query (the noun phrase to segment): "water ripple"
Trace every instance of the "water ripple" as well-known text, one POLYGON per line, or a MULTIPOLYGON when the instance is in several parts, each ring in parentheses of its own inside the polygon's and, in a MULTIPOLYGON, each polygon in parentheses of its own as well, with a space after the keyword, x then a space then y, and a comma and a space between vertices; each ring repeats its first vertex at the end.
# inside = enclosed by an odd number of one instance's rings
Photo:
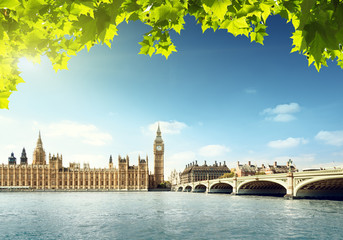
POLYGON ((153 240, 168 239, 264 239, 340 239, 343 234, 343 230, 340 225, 343 218, 343 202, 310 200, 286 200, 282 198, 226 195, 159 192, 139 193, 65 193, 61 192, 53 193, 36 193, 0 193, 0 200, 1 205, 0 214, 0 239, 149 239, 153 240))

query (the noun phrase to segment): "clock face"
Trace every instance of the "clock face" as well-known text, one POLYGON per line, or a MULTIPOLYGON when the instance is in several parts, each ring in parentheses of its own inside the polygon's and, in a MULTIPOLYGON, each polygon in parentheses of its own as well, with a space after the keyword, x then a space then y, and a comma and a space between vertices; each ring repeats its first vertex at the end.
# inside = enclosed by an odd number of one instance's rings
POLYGON ((163 150, 162 149, 162 146, 160 145, 159 145, 155 148, 159 151, 163 150))

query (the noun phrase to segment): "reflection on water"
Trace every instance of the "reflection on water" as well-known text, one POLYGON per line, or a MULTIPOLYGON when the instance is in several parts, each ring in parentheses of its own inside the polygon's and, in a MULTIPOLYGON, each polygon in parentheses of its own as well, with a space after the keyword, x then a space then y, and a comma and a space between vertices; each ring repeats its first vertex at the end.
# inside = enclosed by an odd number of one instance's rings
POLYGON ((133 193, 98 192, 65 193, 61 192, 51 193, 0 193, 0 239, 148 239, 268 239, 340 239, 343 234, 341 223, 343 216, 343 202, 319 200, 287 200, 282 198, 270 197, 242 196, 163 192, 133 193))

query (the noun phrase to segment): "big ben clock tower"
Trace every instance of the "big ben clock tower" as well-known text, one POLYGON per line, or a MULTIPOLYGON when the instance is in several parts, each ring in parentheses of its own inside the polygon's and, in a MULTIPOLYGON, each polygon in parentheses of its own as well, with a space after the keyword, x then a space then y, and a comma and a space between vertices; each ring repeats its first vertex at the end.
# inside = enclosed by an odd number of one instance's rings
POLYGON ((161 136, 161 133, 159 123, 158 125, 157 134, 154 143, 154 187, 156 187, 163 182, 164 182, 164 143, 161 136))

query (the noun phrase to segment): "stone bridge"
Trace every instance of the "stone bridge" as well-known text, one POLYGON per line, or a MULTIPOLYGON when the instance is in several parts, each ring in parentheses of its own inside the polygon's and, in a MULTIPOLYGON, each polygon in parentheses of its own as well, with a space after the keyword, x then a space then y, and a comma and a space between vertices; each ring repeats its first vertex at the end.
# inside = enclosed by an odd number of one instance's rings
POLYGON ((262 195, 283 196, 291 198, 302 198, 306 197, 313 198, 338 198, 343 199, 343 169, 336 169, 332 170, 326 170, 278 174, 266 175, 260 175, 240 177, 226 178, 200 181, 177 185, 175 191, 192 192, 219 193, 227 193, 239 195, 262 195))

